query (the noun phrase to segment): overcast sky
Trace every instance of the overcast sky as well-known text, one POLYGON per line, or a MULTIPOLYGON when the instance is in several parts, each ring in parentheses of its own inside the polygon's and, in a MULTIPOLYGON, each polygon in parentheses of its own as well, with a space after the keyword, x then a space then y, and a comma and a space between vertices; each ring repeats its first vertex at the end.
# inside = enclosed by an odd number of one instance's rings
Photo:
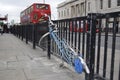
MULTIPOLYGON (((13 20, 15 20, 15 23, 18 23, 20 20, 20 12, 29 6, 33 3, 43 3, 44 0, 0 0, 0 15, 1 17, 7 14, 8 14, 8 21, 11 22, 13 20)), ((52 15, 52 19, 56 19, 57 15, 57 11, 56 8, 58 4, 66 0, 45 0, 45 3, 47 3, 51 5, 52 15)))

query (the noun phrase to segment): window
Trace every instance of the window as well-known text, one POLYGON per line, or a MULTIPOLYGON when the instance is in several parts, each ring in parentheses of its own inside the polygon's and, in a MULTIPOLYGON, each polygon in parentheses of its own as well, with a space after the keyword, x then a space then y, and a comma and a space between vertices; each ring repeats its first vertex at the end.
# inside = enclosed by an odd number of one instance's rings
POLYGON ((111 8, 111 0, 108 0, 108 8, 111 8))
POLYGON ((37 7, 35 8, 40 9, 48 9, 48 5, 40 4, 35 6, 37 7))
POLYGON ((25 15, 27 15, 27 10, 25 10, 25 15))
POLYGON ((88 2, 88 11, 90 11, 90 2, 88 2))
POLYGON ((25 15, 26 14, 24 10, 23 14, 25 15))
POLYGON ((33 10, 33 6, 30 7, 30 12, 34 11, 33 10))
POLYGON ((63 16, 63 10, 61 16, 62 18, 63 16))
POLYGON ((103 0, 100 0, 100 9, 103 9, 103 0))
POLYGON ((69 17, 69 9, 67 9, 67 14, 69 17))
POLYGON ((38 18, 38 14, 34 14, 33 17, 33 19, 37 20, 38 18))
POLYGON ((29 9, 27 9, 27 14, 29 14, 29 9))
POLYGON ((120 0, 117 0, 117 6, 120 6, 120 0))
POLYGON ((78 5, 77 3, 76 8, 76 10, 77 16, 80 12, 79 3, 78 5))
POLYGON ((28 12, 30 13, 30 8, 28 8, 28 12))
POLYGON ((83 15, 85 9, 84 4, 85 3, 81 3, 81 15, 83 15))
POLYGON ((21 16, 21 17, 25 15, 23 11, 20 16, 21 16))
POLYGON ((59 17, 62 17, 60 15, 60 11, 59 13, 59 17))
POLYGON ((73 6, 71 6, 71 17, 74 17, 75 13, 75 7, 73 6))
POLYGON ((64 9, 64 18, 66 15, 66 11, 64 9))

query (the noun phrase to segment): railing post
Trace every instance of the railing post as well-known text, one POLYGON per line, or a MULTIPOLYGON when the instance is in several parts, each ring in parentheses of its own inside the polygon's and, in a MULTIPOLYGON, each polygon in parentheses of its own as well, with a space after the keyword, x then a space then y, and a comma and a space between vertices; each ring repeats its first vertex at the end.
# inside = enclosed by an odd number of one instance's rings
POLYGON ((25 30, 26 28, 26 44, 28 44, 28 26, 30 25, 26 25, 25 30))
POLYGON ((32 25, 33 29, 33 49, 37 48, 36 47, 36 28, 35 24, 32 24, 33 26, 32 25))
POLYGON ((95 60, 95 48, 96 34, 96 14, 92 13, 91 13, 89 15, 88 13, 89 20, 88 21, 88 25, 89 29, 88 27, 87 37, 88 36, 87 40, 88 42, 87 47, 88 45, 87 49, 88 51, 86 55, 88 57, 86 58, 87 60, 85 61, 89 61, 87 63, 90 70, 90 74, 88 75, 86 75, 86 80, 94 80, 94 74, 95 60), (89 41, 88 39, 89 37, 89 41), (88 58, 89 59, 87 59, 87 58, 88 58))
POLYGON ((101 53, 100 55, 101 43, 101 36, 102 26, 101 28, 102 24, 101 26, 102 22, 102 18, 101 20, 102 14, 99 15, 100 17, 98 21, 98 30, 99 28, 98 36, 98 40, 97 45, 98 43, 97 52, 97 57, 96 66, 97 64, 96 69, 96 73, 99 74, 100 61, 100 57, 101 53))
POLYGON ((82 36, 82 56, 84 59, 84 52, 85 42, 85 38, 86 26, 86 22, 87 21, 83 20, 83 29, 82 33, 83 31, 82 36))
POLYGON ((22 26, 20 24, 20 38, 21 40, 22 31, 21 33, 22 26))
MULTIPOLYGON (((48 49, 47 47, 48 51, 47 53, 49 60, 51 57, 51 43, 50 34, 48 37, 48 47, 47 45, 48 49)), ((46 25, 47 23, 47 27, 50 25, 50 23, 49 25, 47 21, 46 25)), ((49 30, 48 29, 48 31, 49 31, 49 30)))
POLYGON ((119 63, 119 71, 118 76, 118 80, 120 80, 120 61, 119 63))
POLYGON ((24 25, 21 26, 22 29, 20 30, 22 30, 21 33, 22 31, 21 35, 22 33, 21 40, 23 40, 23 29, 24 25))
POLYGON ((118 32, 116 32, 118 25, 117 19, 118 18, 114 17, 113 29, 113 33, 112 46, 112 52, 111 61, 111 65, 110 76, 110 80, 113 80, 114 78, 114 69, 115 57, 115 47, 116 37, 116 33, 118 32))
POLYGON ((108 22, 109 20, 109 15, 106 15, 106 22, 105 27, 106 25, 105 30, 105 35, 104 48, 104 54, 103 67, 103 77, 106 78, 106 74, 107 64, 107 52, 108 48, 107 50, 108 46, 108 32, 109 26, 108 28, 109 24, 108 22))
POLYGON ((91 33, 90 38, 90 80, 94 80, 94 74, 95 60, 95 50, 96 36, 96 14, 90 14, 91 16, 91 27, 90 25, 91 28, 90 35, 91 33))
MULTIPOLYGON (((88 26, 88 29, 86 34, 88 35, 86 37, 87 40, 86 40, 86 63, 88 65, 88 67, 90 67, 90 21, 92 20, 90 19, 90 15, 87 16, 87 26, 88 26)), ((89 74, 86 73, 85 75, 85 80, 91 80, 89 79, 89 74)), ((80 33, 79 33, 79 37, 81 37, 80 33)), ((80 24, 80 28, 81 28, 81 24, 80 24)), ((81 39, 79 39, 81 41, 81 39)), ((81 22, 80 22, 81 23, 81 22)))
POLYGON ((48 53, 47 53, 49 60, 51 57, 51 45, 50 47, 51 41, 50 43, 51 39, 50 41, 50 34, 48 37, 48 53))
POLYGON ((19 32, 18 36, 20 39, 20 24, 18 27, 18 32, 19 32))

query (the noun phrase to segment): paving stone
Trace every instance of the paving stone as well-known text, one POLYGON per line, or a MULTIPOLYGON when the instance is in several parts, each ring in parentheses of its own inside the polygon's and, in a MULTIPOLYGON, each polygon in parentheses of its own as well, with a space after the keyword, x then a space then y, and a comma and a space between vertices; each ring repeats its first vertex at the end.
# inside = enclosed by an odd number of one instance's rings
POLYGON ((0 72, 2 70, 6 70, 7 68, 7 63, 4 61, 0 61, 0 72))
POLYGON ((30 61, 30 57, 22 55, 23 56, 16 56, 18 61, 30 61))
POLYGON ((0 80, 78 80, 82 77, 74 72, 73 72, 66 68, 60 68, 59 66, 59 62, 56 61, 53 57, 49 60, 47 57, 47 52, 43 51, 43 50, 37 47, 35 50, 32 48, 32 44, 28 44, 26 45, 25 41, 22 41, 16 37, 11 34, 5 34, 1 36, 0 37, 0 80))
MULTIPOLYGON (((7 61, 5 62, 10 61, 17 61, 16 56, 10 55, 12 56, 4 54, 3 54, 1 55, 0 56, 0 61, 7 61)), ((0 51, 0 53, 1 53, 1 52, 0 51)))
POLYGON ((27 80, 25 76, 23 71, 21 70, 2 70, 4 71, 0 71, 0 80, 27 80))

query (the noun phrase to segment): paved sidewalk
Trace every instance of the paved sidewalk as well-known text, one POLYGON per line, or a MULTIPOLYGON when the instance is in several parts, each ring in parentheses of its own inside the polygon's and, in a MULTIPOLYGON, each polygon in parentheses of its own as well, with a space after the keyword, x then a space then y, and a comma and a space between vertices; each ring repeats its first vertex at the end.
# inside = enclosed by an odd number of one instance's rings
POLYGON ((0 35, 0 80, 84 80, 84 76, 76 73, 67 68, 60 68, 59 65, 60 63, 55 60, 53 56, 52 56, 51 60, 47 59, 47 53, 42 51, 40 48, 32 49, 32 45, 28 44, 26 45, 25 41, 22 41, 16 37, 11 34, 2 34, 4 35, 0 35))

